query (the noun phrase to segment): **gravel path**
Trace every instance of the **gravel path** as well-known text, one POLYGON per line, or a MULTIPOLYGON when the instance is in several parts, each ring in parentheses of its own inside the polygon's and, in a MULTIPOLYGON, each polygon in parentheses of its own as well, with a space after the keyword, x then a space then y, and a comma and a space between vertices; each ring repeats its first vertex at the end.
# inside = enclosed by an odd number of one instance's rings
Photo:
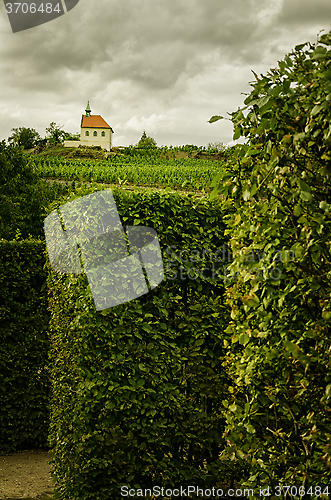
POLYGON ((17 453, 13 453, 0 456, 0 500, 34 499, 43 500, 53 499, 53 481, 51 475, 51 465, 48 463, 51 459, 51 453, 37 450, 30 450, 17 453))

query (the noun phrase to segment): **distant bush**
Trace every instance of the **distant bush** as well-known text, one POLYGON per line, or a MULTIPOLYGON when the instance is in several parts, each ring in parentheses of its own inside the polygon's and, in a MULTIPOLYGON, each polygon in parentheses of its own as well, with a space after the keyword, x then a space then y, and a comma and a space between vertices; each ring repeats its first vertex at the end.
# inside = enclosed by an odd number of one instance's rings
POLYGON ((137 146, 137 147, 142 148, 152 148, 156 147, 156 140, 151 137, 146 135, 146 132, 144 131, 141 138, 138 143, 137 146))
POLYGON ((101 146, 89 146, 79 145, 79 146, 71 151, 67 156, 69 158, 89 158, 98 160, 102 160, 106 158, 106 155, 105 150, 103 150, 101 146))
POLYGON ((64 140, 73 141, 80 141, 80 134, 78 131, 76 134, 68 133, 70 132, 65 132, 64 140))
POLYGON ((45 209, 56 197, 58 193, 57 186, 51 186, 39 178, 34 169, 32 161, 23 152, 23 147, 11 145, 7 146, 4 140, 0 144, 0 239, 12 240, 18 237, 24 239, 31 237, 34 238, 43 238, 43 221, 45 217, 45 209))

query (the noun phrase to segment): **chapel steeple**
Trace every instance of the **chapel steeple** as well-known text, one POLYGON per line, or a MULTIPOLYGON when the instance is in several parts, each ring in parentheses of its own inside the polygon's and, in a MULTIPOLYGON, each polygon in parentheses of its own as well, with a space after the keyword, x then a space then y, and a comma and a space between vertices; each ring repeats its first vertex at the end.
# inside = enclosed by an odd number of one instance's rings
POLYGON ((85 111, 86 113, 86 117, 91 117, 91 109, 89 104, 89 100, 85 111))

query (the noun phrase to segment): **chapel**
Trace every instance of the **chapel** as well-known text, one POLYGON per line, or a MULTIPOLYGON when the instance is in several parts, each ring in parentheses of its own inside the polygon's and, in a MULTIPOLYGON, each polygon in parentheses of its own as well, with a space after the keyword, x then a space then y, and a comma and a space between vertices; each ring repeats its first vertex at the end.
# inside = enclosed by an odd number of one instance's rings
POLYGON ((104 149, 110 151, 112 146, 112 137, 114 132, 107 122, 103 119, 101 115, 92 115, 89 100, 84 114, 81 119, 81 132, 80 141, 65 141, 64 145, 67 147, 78 147, 79 145, 86 146, 100 146, 104 149))

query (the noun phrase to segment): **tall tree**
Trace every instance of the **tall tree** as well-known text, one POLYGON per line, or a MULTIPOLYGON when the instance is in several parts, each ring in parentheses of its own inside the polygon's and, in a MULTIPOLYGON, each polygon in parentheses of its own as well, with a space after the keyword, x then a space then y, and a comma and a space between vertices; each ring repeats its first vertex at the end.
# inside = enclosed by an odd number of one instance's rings
POLYGON ((32 149, 41 138, 38 132, 32 128, 20 127, 18 128, 14 128, 10 131, 12 131, 12 135, 8 138, 8 142, 15 145, 22 146, 26 149, 32 149))
POLYGON ((137 146, 141 148, 145 148, 156 147, 156 143, 155 139, 149 136, 148 137, 145 131, 144 131, 137 145, 137 146))
POLYGON ((47 137, 48 137, 51 144, 57 144, 62 143, 65 138, 67 133, 61 128, 64 126, 60 126, 55 123, 56 122, 51 122, 49 126, 47 128, 46 126, 46 131, 47 137))

